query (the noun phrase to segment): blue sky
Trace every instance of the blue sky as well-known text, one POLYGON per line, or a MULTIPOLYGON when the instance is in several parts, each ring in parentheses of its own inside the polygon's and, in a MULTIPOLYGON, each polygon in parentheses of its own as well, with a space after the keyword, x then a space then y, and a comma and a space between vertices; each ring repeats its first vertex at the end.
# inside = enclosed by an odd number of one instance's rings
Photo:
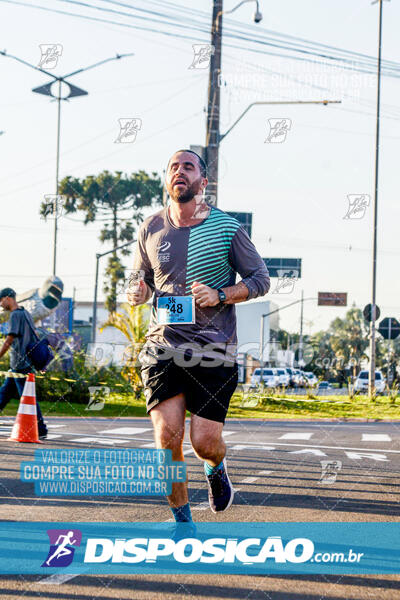
MULTIPOLYGON (((263 257, 302 257, 304 273, 291 294, 271 294, 270 298, 281 306, 298 298, 302 288, 306 297, 315 297, 318 291, 349 292, 349 302, 362 307, 371 300, 372 205, 367 208, 363 219, 345 219, 349 194, 369 194, 373 200, 374 175, 376 76, 353 73, 224 46, 221 132, 225 131, 250 102, 261 100, 343 99, 341 106, 255 106, 220 145, 220 209, 253 211, 253 240, 263 257), (268 119, 289 118, 292 126, 283 144, 264 143, 269 130, 268 119)), ((204 143, 208 71, 188 69, 193 57, 192 46, 203 38, 182 39, 78 19, 0 1, 1 48, 37 65, 40 57, 39 44, 56 43, 64 47, 55 72, 60 75, 120 53, 134 52, 135 56, 111 63, 70 79, 90 94, 62 104, 62 117, 60 174, 81 177, 108 169, 129 172, 141 169, 161 173, 174 149, 204 143), (142 118, 142 127, 134 144, 114 144, 119 131, 118 118, 142 118)), ((2 205, 0 286, 11 285, 21 292, 36 286, 52 271, 52 225, 39 219, 39 208, 44 195, 55 192, 56 104, 30 90, 49 81, 45 76, 0 55, 2 90, 0 101, 0 151, 1 155, 0 194, 2 205)), ((253 28, 263 28, 376 56, 378 5, 371 6, 369 0, 260 1, 264 21, 253 28)), ((398 272, 400 207, 398 202, 399 80, 383 77, 382 102, 378 280, 377 297, 383 316, 400 316, 398 272)), ((65 296, 70 296, 75 285, 77 300, 91 300, 93 293, 95 253, 107 249, 98 242, 98 225, 83 226, 77 215, 60 220, 58 273, 65 283, 65 296)), ((399 3, 384 2, 384 57, 389 60, 399 61, 398 41, 399 3)), ((343 309, 317 307, 312 301, 305 304, 305 333, 326 327, 343 309)), ((281 312, 281 325, 293 332, 298 328, 299 306, 281 312)), ((89 9, 47 0, 26 0, 30 3, 90 15, 89 9)), ((252 25, 253 6, 243 6, 232 16, 238 27, 252 25)), ((211 13, 211 0, 176 3, 211 13)), ((224 1, 225 10, 237 3, 224 1)), ((149 6, 140 0, 134 6, 149 6)))

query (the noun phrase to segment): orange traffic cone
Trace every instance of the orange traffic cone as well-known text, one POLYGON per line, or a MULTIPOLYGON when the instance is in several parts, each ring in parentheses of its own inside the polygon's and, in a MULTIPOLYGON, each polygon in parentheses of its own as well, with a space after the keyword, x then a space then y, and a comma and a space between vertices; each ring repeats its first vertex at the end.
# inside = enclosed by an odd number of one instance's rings
POLYGON ((12 430, 10 438, 7 438, 11 441, 34 443, 42 443, 39 439, 37 417, 35 386, 35 376, 33 373, 29 373, 26 380, 21 398, 15 423, 12 430))

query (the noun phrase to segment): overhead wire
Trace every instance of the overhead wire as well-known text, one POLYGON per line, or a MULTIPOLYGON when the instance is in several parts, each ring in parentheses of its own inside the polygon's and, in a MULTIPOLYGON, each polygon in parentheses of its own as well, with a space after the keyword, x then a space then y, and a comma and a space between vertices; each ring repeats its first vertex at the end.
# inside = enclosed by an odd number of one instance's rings
MULTIPOLYGON (((342 63, 344 68, 367 73, 373 73, 370 69, 374 67, 376 60, 372 57, 365 55, 360 55, 364 58, 362 63, 359 59, 357 69, 354 62, 350 60, 350 51, 340 50, 343 53, 347 53, 347 58, 330 55, 317 51, 313 52, 299 46, 290 46, 276 43, 259 39, 257 39, 253 33, 251 38, 231 32, 225 27, 224 36, 252 43, 260 44, 287 51, 300 53, 310 56, 314 56, 320 59, 332 61, 338 61, 342 63)), ((84 15, 80 13, 73 13, 56 9, 33 4, 29 4, 20 0, 0 0, 2 2, 19 5, 76 17, 103 23, 110 23, 114 25, 136 29, 184 39, 188 39, 193 40, 193 38, 182 34, 149 27, 97 18, 90 15, 84 15)), ((289 54, 279 54, 269 51, 253 48, 234 45, 229 46, 247 51, 278 56, 294 60, 300 60, 305 57, 296 57, 289 54)), ((400 77, 400 64, 383 61, 383 73, 392 77, 400 77)), ((90 9, 100 9, 96 5, 80 2, 78 3, 90 9)), ((199 30, 192 22, 185 25, 185 29, 192 29, 199 30)), ((58 0, 68 4, 77 3, 79 0, 58 0)), ((202 33, 209 35, 209 29, 205 28, 202 33)), ((316 45, 312 42, 306 42, 310 44, 316 45)), ((155 19, 147 19, 151 22, 155 19)), ((179 24, 173 23, 173 27, 179 24)), ((318 61, 317 64, 323 64, 318 61)), ((170 27, 170 23, 166 23, 170 27)), ((356 56, 360 56, 359 52, 356 56)), ((307 62, 311 62, 308 58, 307 62)))

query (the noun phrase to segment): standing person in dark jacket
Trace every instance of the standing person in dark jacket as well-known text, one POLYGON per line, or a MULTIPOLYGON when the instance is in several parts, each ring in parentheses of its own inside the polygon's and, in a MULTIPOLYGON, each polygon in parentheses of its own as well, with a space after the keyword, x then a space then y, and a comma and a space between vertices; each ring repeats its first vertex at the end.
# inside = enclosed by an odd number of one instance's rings
MULTIPOLYGON (((27 354, 27 348, 29 344, 36 341, 32 329, 34 329, 34 324, 30 315, 23 307, 19 307, 16 301, 16 292, 11 288, 5 288, 0 291, 0 305, 3 310, 7 310, 11 312, 9 323, 8 333, 4 342, 0 350, 0 359, 10 350, 10 373, 26 375, 33 370, 31 363, 27 354)), ((0 389, 0 412, 12 398, 21 398, 23 391, 26 377, 7 377, 0 389)), ((39 404, 36 400, 39 436, 42 440, 47 437, 47 427, 44 422, 39 404)))

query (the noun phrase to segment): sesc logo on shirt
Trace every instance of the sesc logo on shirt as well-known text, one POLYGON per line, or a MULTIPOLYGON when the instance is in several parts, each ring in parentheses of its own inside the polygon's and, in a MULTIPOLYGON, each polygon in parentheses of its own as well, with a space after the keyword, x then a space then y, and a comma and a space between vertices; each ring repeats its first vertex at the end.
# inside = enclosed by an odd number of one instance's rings
POLYGON ((169 262, 170 258, 170 253, 166 251, 170 250, 171 245, 171 241, 163 241, 158 245, 156 249, 158 253, 158 258, 159 262, 169 262))

